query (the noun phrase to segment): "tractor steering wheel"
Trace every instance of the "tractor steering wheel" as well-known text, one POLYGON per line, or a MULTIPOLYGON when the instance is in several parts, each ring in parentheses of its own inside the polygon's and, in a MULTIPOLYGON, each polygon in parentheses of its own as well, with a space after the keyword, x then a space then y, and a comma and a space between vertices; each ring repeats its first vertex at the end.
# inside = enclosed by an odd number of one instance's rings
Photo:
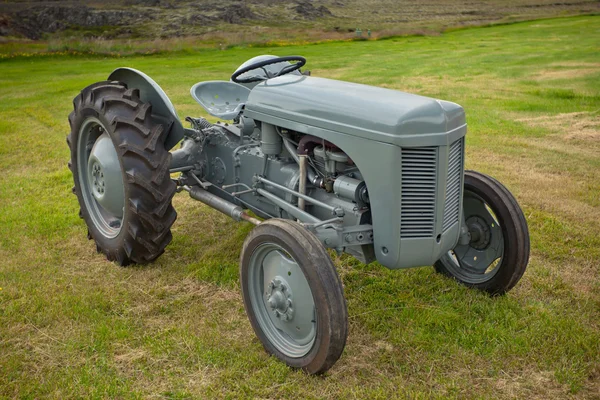
POLYGON ((239 84, 261 81, 287 74, 297 70, 306 64, 306 58, 299 56, 287 56, 285 57, 280 57, 254 63, 237 71, 231 76, 231 80, 236 83, 241 83, 239 84), (279 72, 273 73, 263 67, 270 65, 288 61, 297 61, 294 63, 283 67, 279 72), (261 68, 265 74, 265 76, 253 75, 247 78, 238 79, 240 76, 252 70, 261 68))

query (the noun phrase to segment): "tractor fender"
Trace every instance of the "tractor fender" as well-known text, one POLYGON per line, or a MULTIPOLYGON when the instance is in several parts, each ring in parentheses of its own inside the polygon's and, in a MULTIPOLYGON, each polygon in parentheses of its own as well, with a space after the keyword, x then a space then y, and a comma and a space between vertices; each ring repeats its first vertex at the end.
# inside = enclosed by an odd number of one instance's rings
POLYGON ((154 80, 144 73, 135 69, 122 67, 116 69, 109 75, 108 80, 121 82, 127 85, 128 88, 135 88, 139 90, 141 101, 152 104, 152 114, 163 120, 170 126, 170 130, 165 140, 165 147, 168 151, 175 146, 184 136, 184 128, 178 117, 175 109, 172 103, 166 94, 162 89, 154 80))

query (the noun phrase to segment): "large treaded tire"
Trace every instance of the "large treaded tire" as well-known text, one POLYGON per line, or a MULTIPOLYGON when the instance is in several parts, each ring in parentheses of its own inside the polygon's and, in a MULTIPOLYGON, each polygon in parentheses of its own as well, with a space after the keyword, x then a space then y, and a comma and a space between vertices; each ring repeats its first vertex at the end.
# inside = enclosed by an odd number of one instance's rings
POLYGON ((80 216, 86 222, 88 229, 88 239, 94 239, 98 251, 106 255, 107 259, 123 266, 133 263, 145 264, 152 261, 161 255, 172 239, 170 228, 176 219, 176 213, 172 205, 172 198, 176 191, 176 185, 170 178, 169 170, 171 154, 163 145, 171 127, 156 119, 152 114, 152 105, 141 101, 138 90, 118 82, 104 81, 88 86, 73 100, 74 110, 68 117, 72 132, 66 137, 71 153, 69 167, 73 173, 74 183, 73 192, 77 196, 80 206, 80 216), (114 237, 107 237, 95 224, 83 199, 81 183, 79 178, 78 157, 86 157, 78 153, 78 143, 84 122, 92 119, 98 120, 110 137, 117 153, 122 175, 124 198, 124 205, 120 232, 114 237))
POLYGON ((470 281, 468 273, 462 272, 460 267, 450 258, 446 255, 434 264, 436 271, 440 273, 455 279, 464 285, 488 292, 493 295, 502 295, 514 287, 524 274, 528 263, 530 251, 530 239, 526 219, 517 201, 507 188, 495 179, 487 175, 474 171, 465 171, 464 186, 465 194, 472 193, 483 200, 495 215, 500 226, 504 244, 503 253, 495 274, 489 274, 491 278, 474 283, 470 281))
POLYGON ((300 368, 310 374, 322 374, 334 365, 343 352, 348 334, 347 308, 341 280, 328 253, 316 236, 294 221, 278 219, 270 219, 255 227, 244 241, 240 262, 240 278, 245 309, 254 330, 267 352, 274 355, 291 367, 300 368), (290 255, 300 268, 312 293, 316 314, 316 331, 313 345, 306 353, 296 357, 291 357, 283 353, 269 338, 259 316, 262 302, 253 301, 252 274, 252 258, 255 251, 265 244, 272 244, 281 248, 290 255))

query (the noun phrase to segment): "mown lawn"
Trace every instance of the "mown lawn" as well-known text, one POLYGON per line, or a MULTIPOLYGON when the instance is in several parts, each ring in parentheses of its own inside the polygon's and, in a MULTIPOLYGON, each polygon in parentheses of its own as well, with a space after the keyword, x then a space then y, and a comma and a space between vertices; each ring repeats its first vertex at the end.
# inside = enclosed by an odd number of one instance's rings
POLYGON ((0 397, 218 398, 432 398, 600 398, 600 17, 578 17, 458 31, 437 37, 420 37, 288 47, 212 50, 141 57, 120 58, 49 56, 0 60, 0 397), (307 376, 266 355, 246 320, 239 292, 238 257, 243 238, 252 227, 236 223, 180 194, 174 200, 179 214, 172 243, 158 261, 150 266, 120 268, 98 256, 77 213, 65 141, 72 98, 86 85, 106 78, 112 69, 124 65, 145 71, 166 89, 181 116, 205 114, 189 95, 188 88, 199 80, 226 79, 242 61, 260 53, 305 55, 314 75, 389 87, 450 100, 465 106, 469 125, 467 167, 494 175, 515 193, 526 213, 533 245, 529 268, 520 284, 505 297, 491 298, 437 275, 431 267, 391 272, 376 264, 364 266, 346 257, 336 260, 348 300, 350 332, 345 354, 324 377, 307 376))

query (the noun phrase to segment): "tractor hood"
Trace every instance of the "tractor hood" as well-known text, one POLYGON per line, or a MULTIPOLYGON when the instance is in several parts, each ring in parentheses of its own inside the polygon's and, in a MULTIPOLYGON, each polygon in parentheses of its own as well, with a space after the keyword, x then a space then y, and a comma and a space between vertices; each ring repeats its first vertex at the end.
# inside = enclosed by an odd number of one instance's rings
POLYGON ((446 145, 466 133, 465 113, 462 107, 454 103, 383 88, 322 78, 291 75, 286 75, 265 81, 253 88, 246 103, 244 114, 252 119, 276 124, 285 127, 287 122, 294 122, 294 126, 301 124, 401 146, 413 146, 446 145))

